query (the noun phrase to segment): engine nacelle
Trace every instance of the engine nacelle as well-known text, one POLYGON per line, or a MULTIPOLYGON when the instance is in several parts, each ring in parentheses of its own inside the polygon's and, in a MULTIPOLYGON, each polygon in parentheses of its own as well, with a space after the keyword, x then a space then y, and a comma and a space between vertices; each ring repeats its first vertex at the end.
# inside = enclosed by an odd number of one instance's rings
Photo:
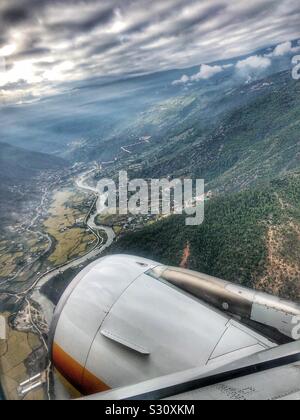
POLYGON ((164 272, 163 265, 140 258, 121 255, 102 258, 85 268, 68 287, 57 307, 51 328, 50 339, 51 354, 54 366, 66 379, 82 393, 86 395, 114 388, 137 383, 150 379, 209 364, 220 365, 269 348, 275 344, 234 320, 228 315, 210 306, 161 278, 156 278, 155 273, 164 272))

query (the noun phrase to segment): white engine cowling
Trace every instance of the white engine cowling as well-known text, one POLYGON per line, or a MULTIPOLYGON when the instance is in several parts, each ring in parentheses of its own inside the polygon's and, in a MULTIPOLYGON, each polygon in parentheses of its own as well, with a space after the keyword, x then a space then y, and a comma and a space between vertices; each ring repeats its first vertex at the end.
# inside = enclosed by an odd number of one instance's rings
POLYGON ((53 363, 60 373, 81 392, 86 395, 136 383, 188 369, 213 363, 217 365, 273 347, 273 343, 234 320, 228 315, 210 306, 166 281, 153 277, 152 273, 159 268, 160 264, 140 258, 120 255, 102 258, 85 268, 74 280, 66 290, 56 310, 50 336, 53 363))

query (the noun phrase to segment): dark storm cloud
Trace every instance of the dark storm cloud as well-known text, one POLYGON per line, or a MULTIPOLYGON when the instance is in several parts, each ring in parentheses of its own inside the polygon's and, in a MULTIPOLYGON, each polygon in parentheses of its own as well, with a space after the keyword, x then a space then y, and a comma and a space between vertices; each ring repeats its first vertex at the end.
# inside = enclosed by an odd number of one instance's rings
POLYGON ((51 51, 49 48, 45 48, 39 47, 41 48, 33 48, 26 50, 22 50, 20 53, 12 55, 10 58, 11 61, 23 59, 27 59, 41 57, 51 53, 51 51))
POLYGON ((88 56, 91 55, 97 55, 102 54, 107 51, 110 50, 114 49, 116 47, 120 46, 120 41, 118 40, 110 40, 112 41, 102 42, 90 49, 87 54, 88 56))
POLYGON ((3 22, 9 24, 17 24, 24 21, 28 19, 29 16, 28 12, 25 8, 17 7, 13 7, 7 9, 3 11, 2 18, 3 22))
MULTIPOLYGON (((51 31, 65 31, 71 33, 73 37, 77 33, 84 32, 88 32, 92 31, 95 27, 108 24, 113 19, 114 15, 114 8, 107 8, 106 10, 102 10, 92 15, 87 18, 82 20, 70 21, 56 23, 49 25, 48 29, 51 31)), ((75 14, 78 15, 78 10, 74 10, 75 14)))
POLYGON ((172 31, 169 32, 169 35, 176 35, 180 36, 181 33, 185 31, 194 32, 195 28, 193 27, 200 25, 205 22, 212 18, 214 18, 220 14, 221 12, 226 10, 226 5, 222 4, 217 4, 209 7, 206 10, 188 18, 184 18, 177 23, 174 27, 172 31))
POLYGON ((184 67, 239 56, 269 45, 277 44, 300 37, 300 4, 299 0, 211 0, 0 0, 0 55, 4 56, 9 71, 0 82, 0 87, 12 83, 18 83, 18 77, 23 78, 36 95, 42 88, 43 93, 47 90, 47 86, 62 85, 64 81, 88 79, 94 76, 151 72, 164 69, 184 67))
MULTIPOLYGON (((9 39, 5 36, 1 34, 0 35, 0 48, 1 48, 5 45, 7 44, 8 40, 9 39)), ((0 30, 1 32, 1 27, 0 30)))
POLYGON ((14 91, 23 89, 27 87, 28 87, 28 83, 24 80, 20 80, 20 81, 14 83, 10 83, 3 86, 1 89, 5 91, 14 91))

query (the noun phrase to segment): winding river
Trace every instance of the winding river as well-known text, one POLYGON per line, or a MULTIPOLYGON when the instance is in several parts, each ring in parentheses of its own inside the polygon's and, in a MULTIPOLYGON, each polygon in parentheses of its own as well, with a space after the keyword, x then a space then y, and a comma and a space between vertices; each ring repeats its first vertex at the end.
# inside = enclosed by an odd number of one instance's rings
POLYGON ((46 273, 39 279, 34 288, 31 297, 31 299, 39 304, 41 308, 48 326, 50 326, 55 308, 54 304, 41 292, 41 288, 53 278, 71 268, 76 268, 101 255, 113 242, 115 238, 115 234, 112 228, 105 226, 97 225, 95 219, 101 212, 104 206, 106 200, 106 196, 99 196, 98 191, 95 187, 90 186, 87 181, 95 169, 93 169, 84 173, 77 178, 75 183, 78 188, 84 191, 95 195, 95 201, 94 206, 96 210, 89 213, 86 223, 90 231, 94 234, 97 239, 97 244, 92 250, 85 255, 81 257, 69 262, 46 273), (107 239, 106 241, 98 234, 105 232, 107 239))

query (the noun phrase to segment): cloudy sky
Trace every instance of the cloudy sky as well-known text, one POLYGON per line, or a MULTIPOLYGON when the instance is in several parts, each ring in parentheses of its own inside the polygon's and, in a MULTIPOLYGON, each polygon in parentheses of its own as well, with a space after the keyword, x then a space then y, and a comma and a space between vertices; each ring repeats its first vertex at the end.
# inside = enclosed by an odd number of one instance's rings
MULTIPOLYGON (((0 0, 0 98, 13 99, 23 96, 35 96, 46 95, 57 92, 66 82, 97 77, 152 72, 165 69, 182 68, 246 54, 269 45, 280 44, 282 49, 288 49, 289 45, 286 41, 300 38, 300 0, 97 0, 0 0)), ((221 69, 202 66, 194 78, 205 78, 207 74, 214 74, 221 69)), ((252 63, 240 63, 241 68, 252 63)))

